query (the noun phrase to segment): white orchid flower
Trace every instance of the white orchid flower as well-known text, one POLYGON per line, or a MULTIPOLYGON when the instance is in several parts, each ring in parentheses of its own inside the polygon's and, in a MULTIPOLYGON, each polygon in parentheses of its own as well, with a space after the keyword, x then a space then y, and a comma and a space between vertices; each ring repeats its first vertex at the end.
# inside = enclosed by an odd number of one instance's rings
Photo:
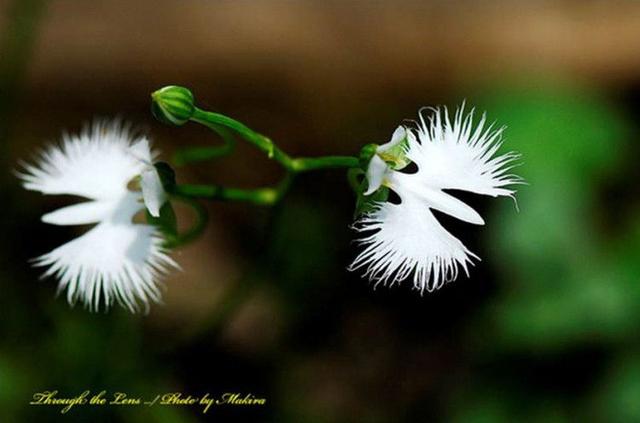
POLYGON ((35 259, 33 265, 48 267, 43 277, 54 275, 59 279, 58 292, 65 291, 70 305, 80 301, 91 310, 98 310, 103 303, 107 309, 116 301, 133 312, 137 310, 140 302, 148 309, 149 301, 160 302, 161 296, 158 279, 169 269, 178 267, 164 249, 162 233, 155 226, 133 222, 134 216, 146 207, 152 215, 158 216, 160 208, 167 198, 152 162, 154 156, 145 137, 134 138, 128 127, 117 121, 109 123, 101 121, 85 128, 80 135, 64 135, 61 145, 54 145, 43 151, 35 165, 25 164, 23 172, 19 173, 25 188, 47 194, 80 196, 89 200, 42 215, 43 222, 56 225, 75 225, 96 224, 90 230, 69 242, 35 259), (128 184, 138 177, 142 192, 129 190, 128 184))
POLYGON ((459 190, 492 196, 514 196, 515 191, 506 187, 522 182, 522 178, 508 173, 520 155, 513 152, 495 155, 501 145, 503 128, 495 130, 492 125, 487 126, 484 114, 474 129, 471 113, 465 115, 461 106, 451 123, 447 110, 435 109, 426 122, 422 114, 416 130, 417 138, 411 130, 400 127, 395 131, 390 142, 378 147, 368 166, 366 174, 369 186, 367 195, 384 186, 395 192, 401 200, 400 204, 376 202, 373 209, 358 220, 355 226, 358 231, 375 231, 358 241, 365 246, 350 266, 351 270, 365 268, 365 276, 374 282, 392 285, 412 276, 414 289, 430 292, 457 278, 459 265, 468 274, 468 264, 478 258, 440 224, 432 212, 436 210, 472 224, 483 225, 485 221, 477 212, 444 190, 459 190), (399 171, 407 162, 414 162, 418 169, 416 173, 404 173, 399 171), (392 147, 396 147, 392 158, 384 156, 392 147))

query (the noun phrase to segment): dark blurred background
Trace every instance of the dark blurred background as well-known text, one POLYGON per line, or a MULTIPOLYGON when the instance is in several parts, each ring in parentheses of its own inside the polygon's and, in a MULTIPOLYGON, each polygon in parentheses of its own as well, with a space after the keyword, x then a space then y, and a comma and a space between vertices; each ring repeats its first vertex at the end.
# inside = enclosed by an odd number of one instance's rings
MULTIPOLYGON (((640 422, 640 210, 638 120, 640 116, 640 1, 264 1, 146 0, 142 1, 0 0, 0 188, 3 193, 0 246, 0 422, 82 421, 137 422, 256 421, 277 422, 640 422), (483 228, 448 220, 444 224, 482 258, 470 274, 425 297, 404 286, 377 289, 345 269, 356 252, 350 225, 355 201, 342 171, 324 171, 299 177, 284 202, 271 210, 244 204, 210 203, 211 222, 204 237, 174 253, 184 269, 167 277, 164 306, 154 306, 149 315, 132 315, 119 308, 95 315, 55 298, 56 280, 40 281, 27 261, 78 235, 79 228, 44 225, 39 216, 69 201, 23 191, 11 170, 64 130, 77 131, 95 116, 122 116, 148 130, 167 161, 178 147, 219 142, 207 130, 192 123, 178 129, 161 125, 149 113, 150 92, 169 83, 191 87, 201 107, 233 116, 272 138, 293 155, 356 154, 362 144, 386 141, 395 127, 423 106, 444 104, 453 107, 465 100, 507 127, 505 147, 524 154, 518 172, 530 183, 518 192, 519 213, 508 199, 464 197, 487 218, 483 228), (267 406, 212 409, 204 416, 197 407, 77 408, 62 416, 56 408, 28 407, 33 392, 54 389, 70 397, 86 389, 116 391, 147 397, 174 390, 195 395, 240 392, 266 397, 267 406)), ((218 183, 247 188, 278 182, 281 169, 250 148, 241 144, 233 157, 177 169, 178 182, 218 183)), ((190 214, 180 208, 180 225, 188 225, 190 214)))

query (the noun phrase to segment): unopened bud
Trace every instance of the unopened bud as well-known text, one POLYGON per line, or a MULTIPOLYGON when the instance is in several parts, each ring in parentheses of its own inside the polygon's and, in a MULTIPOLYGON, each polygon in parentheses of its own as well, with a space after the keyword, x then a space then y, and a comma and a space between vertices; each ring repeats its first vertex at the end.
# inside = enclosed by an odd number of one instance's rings
POLYGON ((193 94, 186 88, 178 86, 167 86, 156 91, 151 95, 152 99, 152 104, 151 111, 155 118, 164 123, 176 125, 182 125, 188 121, 193 115, 195 110, 194 99, 193 94))

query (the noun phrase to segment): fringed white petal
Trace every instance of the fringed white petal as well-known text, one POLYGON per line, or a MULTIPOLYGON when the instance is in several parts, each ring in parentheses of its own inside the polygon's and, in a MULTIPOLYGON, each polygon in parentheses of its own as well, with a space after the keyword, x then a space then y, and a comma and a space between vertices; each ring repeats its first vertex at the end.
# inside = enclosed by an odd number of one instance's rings
POLYGON ((359 220, 355 226, 359 232, 374 231, 358 241, 365 247, 351 265, 349 270, 364 269, 364 276, 377 283, 392 285, 401 281, 413 274, 413 287, 418 290, 430 292, 439 288, 446 282, 456 279, 460 265, 468 276, 468 265, 475 257, 461 242, 442 227, 422 200, 417 197, 411 195, 403 197, 401 204, 381 203, 376 210, 359 220))
MULTIPOLYGON (((69 303, 74 304, 79 301, 91 310, 97 310, 103 305, 107 308, 117 302, 135 312, 141 303, 147 310, 151 301, 159 302, 161 298, 158 280, 170 269, 178 267, 162 246, 164 241, 158 230, 150 225, 133 223, 134 215, 144 208, 142 193, 129 191, 127 187, 129 181, 147 170, 149 166, 136 156, 141 150, 132 149, 132 142, 128 128, 117 123, 97 123, 77 137, 65 136, 61 146, 49 148, 42 156, 41 162, 36 165, 25 165, 25 172, 20 175, 26 188, 49 194, 71 194, 83 196, 91 200, 86 202, 62 208, 43 216, 42 221, 59 225, 98 224, 79 237, 34 260, 34 265, 48 267, 43 276, 55 275, 59 280, 59 291, 65 290, 69 303)), ((145 138, 139 145, 143 145, 142 153, 152 157, 145 138)))
POLYGON ((149 140, 145 137, 138 139, 130 148, 129 151, 132 156, 143 163, 148 166, 152 166, 152 162, 155 157, 155 153, 151 151, 149 140))
MULTIPOLYGON (((487 126, 484 115, 474 129, 471 113, 464 115, 463 106, 456 113, 452 123, 446 110, 435 109, 426 121, 422 115, 417 130, 417 138, 408 133, 406 155, 418 168, 416 173, 403 173, 388 169, 384 183, 400 197, 401 204, 379 203, 375 211, 361 218, 356 224, 357 230, 374 232, 359 240, 365 247, 351 266, 351 270, 365 268, 365 276, 374 282, 393 285, 413 274, 414 287, 422 291, 432 291, 457 278, 459 265, 468 274, 468 265, 475 256, 456 238, 444 229, 434 216, 431 210, 436 210, 473 224, 484 224, 482 217, 469 206, 443 190, 450 189, 467 191, 490 196, 513 196, 515 192, 507 186, 523 182, 521 178, 509 173, 519 155, 512 152, 495 156, 501 145, 502 129, 494 130, 491 125, 487 126)), ((372 160, 370 166, 380 167, 372 160)))
POLYGON ((513 196, 515 191, 504 187, 522 182, 521 177, 508 173, 514 166, 519 154, 512 152, 501 155, 495 155, 502 144, 502 133, 504 128, 494 129, 492 124, 487 126, 485 114, 473 128, 473 111, 465 115, 463 105, 456 113, 452 123, 446 109, 437 109, 425 120, 422 115, 417 129, 418 139, 410 139, 407 155, 418 166, 418 173, 414 175, 424 184, 436 189, 458 189, 491 196, 513 196))
POLYGON ((23 172, 18 175, 23 179, 25 189, 39 191, 45 194, 63 194, 76 195, 92 199, 111 199, 120 197, 128 182, 144 170, 145 164, 130 154, 129 149, 132 143, 132 136, 129 127, 118 121, 112 122, 99 121, 88 127, 78 136, 64 135, 61 145, 54 145, 42 152, 37 165, 25 164, 23 172))
POLYGON ((163 240, 157 229, 150 225, 132 223, 132 218, 141 208, 138 197, 132 193, 127 193, 115 206, 110 215, 93 228, 81 236, 36 259, 35 266, 49 266, 43 277, 54 275, 59 279, 59 292, 66 289, 68 302, 74 305, 78 300, 91 310, 98 310, 103 303, 107 308, 117 301, 133 312, 137 310, 140 302, 148 309, 149 301, 160 302, 161 297, 157 281, 162 274, 177 266, 162 247, 163 240))

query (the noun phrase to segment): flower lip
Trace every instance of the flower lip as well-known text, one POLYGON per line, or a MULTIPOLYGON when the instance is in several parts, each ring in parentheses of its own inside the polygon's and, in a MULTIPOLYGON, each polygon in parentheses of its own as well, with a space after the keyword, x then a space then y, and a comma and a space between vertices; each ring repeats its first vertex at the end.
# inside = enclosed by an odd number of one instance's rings
POLYGON ((479 225, 484 225, 485 221, 475 210, 462 201, 450 194, 441 190, 422 183, 418 174, 406 174, 398 172, 392 172, 389 176, 389 184, 393 187, 403 187, 402 191, 422 199, 428 204, 429 208, 434 209, 468 223, 479 225))

